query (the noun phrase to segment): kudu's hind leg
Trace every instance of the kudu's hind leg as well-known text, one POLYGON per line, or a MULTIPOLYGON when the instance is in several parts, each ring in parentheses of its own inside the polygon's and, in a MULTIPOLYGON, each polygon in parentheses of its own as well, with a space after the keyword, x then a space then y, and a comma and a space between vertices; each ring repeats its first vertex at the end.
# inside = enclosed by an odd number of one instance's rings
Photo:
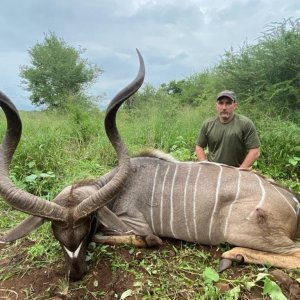
POLYGON ((152 247, 157 246, 162 244, 161 239, 153 234, 142 216, 138 216, 137 221, 135 222, 133 218, 128 220, 131 220, 133 224, 128 224, 109 209, 106 207, 104 207, 97 212, 97 217, 100 223, 104 225, 105 227, 102 233, 98 233, 93 236, 93 241, 112 245, 129 244, 133 245, 137 247, 152 247), (137 229, 133 228, 136 222, 138 224, 137 229))
POLYGON ((274 253, 240 247, 236 247, 230 250, 223 253, 219 269, 220 272, 226 269, 231 266, 231 261, 236 261, 248 263, 259 264, 268 264, 276 267, 290 269, 300 268, 300 248, 295 245, 295 248, 287 251, 283 253, 274 253))
POLYGON ((292 216, 284 221, 276 215, 262 209, 256 209, 245 219, 247 223, 240 226, 236 219, 236 225, 229 228, 226 238, 227 242, 232 245, 237 245, 237 247, 223 253, 220 267, 220 271, 226 269, 230 264, 230 260, 243 261, 247 263, 260 264, 267 264, 278 267, 291 269, 300 267, 300 248, 291 237, 295 237, 295 228, 297 228, 296 219, 292 216))

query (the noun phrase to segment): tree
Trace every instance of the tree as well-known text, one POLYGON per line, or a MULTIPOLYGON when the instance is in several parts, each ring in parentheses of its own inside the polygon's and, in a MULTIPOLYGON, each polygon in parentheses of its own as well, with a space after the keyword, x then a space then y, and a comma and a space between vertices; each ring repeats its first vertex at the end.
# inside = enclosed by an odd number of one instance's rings
POLYGON ((25 89, 31 92, 30 99, 33 105, 45 105, 49 108, 59 108, 63 107, 65 103, 65 99, 82 99, 83 91, 95 81, 102 72, 100 68, 93 64, 88 63, 86 59, 80 58, 84 51, 83 49, 76 50, 74 47, 67 45, 63 39, 59 38, 52 31, 48 34, 45 34, 45 38, 42 43, 38 43, 33 47, 28 50, 31 60, 31 66, 21 66, 20 71, 20 76, 25 89), (81 97, 72 97, 80 94, 81 97))
POLYGON ((273 105, 278 113, 278 106, 292 111, 300 109, 300 58, 299 54, 300 50, 300 19, 293 20, 289 19, 279 23, 273 23, 268 26, 269 28, 258 41, 256 45, 246 45, 240 49, 237 53, 232 50, 226 52, 221 62, 216 68, 216 72, 219 77, 219 82, 223 84, 223 88, 232 89, 239 95, 241 100, 259 101, 259 99, 263 99, 263 105, 273 105))

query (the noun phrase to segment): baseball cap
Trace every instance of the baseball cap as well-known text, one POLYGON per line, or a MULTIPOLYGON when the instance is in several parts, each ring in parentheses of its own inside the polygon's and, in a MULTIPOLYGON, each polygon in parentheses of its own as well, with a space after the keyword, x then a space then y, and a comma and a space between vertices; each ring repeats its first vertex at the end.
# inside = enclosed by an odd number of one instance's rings
POLYGON ((226 97, 230 99, 235 102, 236 102, 236 97, 233 91, 227 90, 225 90, 221 92, 217 95, 217 100, 216 98, 217 102, 220 98, 226 97))

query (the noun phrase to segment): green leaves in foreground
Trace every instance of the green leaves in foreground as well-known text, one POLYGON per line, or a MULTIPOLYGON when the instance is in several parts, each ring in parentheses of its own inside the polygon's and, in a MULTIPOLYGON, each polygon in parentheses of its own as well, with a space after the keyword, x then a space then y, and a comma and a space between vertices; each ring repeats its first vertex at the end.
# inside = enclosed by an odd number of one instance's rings
POLYGON ((262 294, 265 295, 269 296, 272 300, 287 300, 287 299, 282 292, 280 287, 278 286, 276 282, 275 282, 269 277, 270 275, 266 273, 259 273, 256 278, 255 282, 253 284, 258 283, 256 282, 262 281, 263 283, 263 290, 262 294))
MULTIPOLYGON (((265 273, 259 273, 256 278, 257 279, 253 282, 249 282, 245 283, 245 286, 248 286, 250 290, 250 288, 256 285, 257 282, 262 281, 263 283, 263 295, 267 295, 268 296, 273 300, 287 300, 287 299, 282 292, 280 287, 277 285, 278 284, 271 279, 270 280, 269 274, 265 273)), ((220 278, 219 274, 213 269, 209 267, 206 267, 203 273, 204 282, 209 285, 217 282, 221 279, 220 278)), ((238 285, 233 288, 227 291, 224 295, 224 299, 238 299, 241 291, 240 285, 238 285)))
POLYGON ((208 267, 204 269, 203 275, 204 281, 207 283, 211 283, 219 281, 220 278, 218 273, 213 269, 209 267, 208 267))
POLYGON ((282 292, 279 286, 273 281, 268 277, 265 277, 263 281, 264 283, 263 290, 263 294, 266 295, 270 296, 271 299, 276 300, 285 300, 287 299, 282 292))

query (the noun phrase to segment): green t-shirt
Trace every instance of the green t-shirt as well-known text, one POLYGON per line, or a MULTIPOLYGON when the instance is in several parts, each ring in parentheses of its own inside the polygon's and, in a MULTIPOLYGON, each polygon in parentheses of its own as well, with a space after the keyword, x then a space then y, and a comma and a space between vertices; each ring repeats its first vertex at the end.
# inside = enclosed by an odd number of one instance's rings
POLYGON ((252 121, 248 118, 241 115, 235 114, 232 120, 228 123, 221 123, 218 117, 211 118, 205 121, 200 131, 196 144, 203 148, 208 147, 209 152, 207 157, 209 161, 221 163, 239 167, 243 161, 249 149, 258 148, 260 145, 260 141, 255 127, 252 121))

